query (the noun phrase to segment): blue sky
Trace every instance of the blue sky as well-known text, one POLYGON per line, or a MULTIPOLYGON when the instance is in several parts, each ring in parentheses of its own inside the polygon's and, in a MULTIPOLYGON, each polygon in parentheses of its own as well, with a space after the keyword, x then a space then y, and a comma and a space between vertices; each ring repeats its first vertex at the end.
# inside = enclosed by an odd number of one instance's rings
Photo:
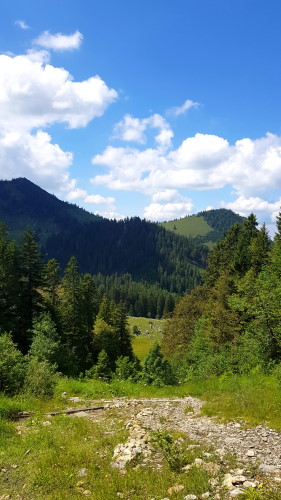
POLYGON ((261 224, 264 220, 272 230, 281 202, 281 67, 280 62, 281 34, 280 25, 281 5, 279 1, 242 0, 151 0, 55 1, 11 0, 1 8, 0 32, 0 176, 4 179, 25 176, 45 189, 90 211, 110 217, 132 216, 137 215, 153 220, 171 219, 211 207, 226 207, 245 215, 254 210, 261 224))

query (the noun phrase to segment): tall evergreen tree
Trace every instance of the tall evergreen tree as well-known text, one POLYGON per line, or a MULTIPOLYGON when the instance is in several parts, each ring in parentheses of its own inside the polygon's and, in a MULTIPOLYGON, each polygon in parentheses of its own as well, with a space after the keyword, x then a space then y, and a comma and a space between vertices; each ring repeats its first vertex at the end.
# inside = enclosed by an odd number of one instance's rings
MULTIPOLYGON (((9 241, 6 228, 4 224, 0 222, 0 331, 9 331, 16 332, 18 328, 19 314, 19 295, 20 291, 19 284, 19 274, 18 251, 17 246, 14 241, 9 241)), ((19 339, 14 338, 17 342, 19 339)))
POLYGON ((23 235, 23 238, 20 247, 20 278, 21 292, 20 296, 21 304, 21 308, 20 312, 21 318, 21 331, 22 337, 19 342, 19 343, 25 351, 28 347, 30 342, 25 333, 32 328, 32 322, 34 317, 39 310, 42 297, 39 291, 39 286, 41 285, 42 273, 42 259, 39 246, 37 242, 35 233, 29 228, 27 228, 23 235))

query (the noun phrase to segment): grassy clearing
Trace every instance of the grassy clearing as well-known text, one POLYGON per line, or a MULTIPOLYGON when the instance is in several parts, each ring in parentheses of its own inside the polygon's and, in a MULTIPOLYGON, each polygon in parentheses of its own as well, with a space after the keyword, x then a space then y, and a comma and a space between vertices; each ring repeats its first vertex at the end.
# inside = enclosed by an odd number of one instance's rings
POLYGON ((144 318, 142 317, 129 317, 128 324, 132 327, 136 326, 142 334, 133 337, 132 342, 134 353, 138 357, 142 362, 146 356, 155 343, 156 342, 161 343, 162 339, 162 332, 164 324, 164 320, 144 318))
POLYGON ((190 216, 179 219, 166 222, 159 224, 166 229, 180 235, 188 237, 204 236, 210 232, 212 228, 205 220, 203 216, 190 216))

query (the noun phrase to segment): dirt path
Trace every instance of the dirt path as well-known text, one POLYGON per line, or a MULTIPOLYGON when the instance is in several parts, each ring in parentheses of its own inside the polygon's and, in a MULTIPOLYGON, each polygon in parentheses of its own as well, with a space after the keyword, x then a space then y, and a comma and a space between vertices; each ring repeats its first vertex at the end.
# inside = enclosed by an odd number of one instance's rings
MULTIPOLYGON (((186 433, 191 440, 203 442, 213 447, 222 458, 228 453, 234 454, 241 463, 251 464, 258 463, 261 471, 281 475, 281 434, 265 426, 260 426, 244 429, 239 422, 219 423, 215 417, 208 417, 200 415, 200 411, 204 403, 197 398, 187 397, 186 398, 140 399, 131 399, 121 398, 102 402, 106 411, 111 408, 116 408, 128 422, 133 418, 137 420, 142 427, 149 430, 176 430, 186 433)), ((95 419, 102 417, 103 409, 100 415, 87 413, 79 415, 95 419)), ((101 401, 92 401, 91 404, 99 404, 101 401)))

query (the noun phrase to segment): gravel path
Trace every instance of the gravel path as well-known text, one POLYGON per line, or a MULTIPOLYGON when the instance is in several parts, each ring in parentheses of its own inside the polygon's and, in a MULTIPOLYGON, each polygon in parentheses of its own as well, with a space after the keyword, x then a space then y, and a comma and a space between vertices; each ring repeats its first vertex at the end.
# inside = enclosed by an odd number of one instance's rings
MULTIPOLYGON (((186 433, 192 440, 205 443, 212 446, 221 457, 228 453, 235 454, 240 462, 250 464, 258 463, 262 472, 269 473, 281 474, 281 433, 264 426, 258 426, 247 429, 243 428, 239 422, 219 423, 215 417, 207 417, 199 414, 204 402, 196 398, 186 397, 187 398, 139 399, 133 399, 119 398, 102 402, 107 410, 114 407, 120 411, 128 422, 133 416, 145 429, 156 430, 164 429, 169 430, 176 430, 186 433), (188 411, 191 407, 194 411, 188 411)), ((98 418, 94 411, 91 418, 98 418)), ((92 401, 93 405, 99 401, 92 401)), ((91 416, 88 414, 82 415, 80 416, 91 416)))

